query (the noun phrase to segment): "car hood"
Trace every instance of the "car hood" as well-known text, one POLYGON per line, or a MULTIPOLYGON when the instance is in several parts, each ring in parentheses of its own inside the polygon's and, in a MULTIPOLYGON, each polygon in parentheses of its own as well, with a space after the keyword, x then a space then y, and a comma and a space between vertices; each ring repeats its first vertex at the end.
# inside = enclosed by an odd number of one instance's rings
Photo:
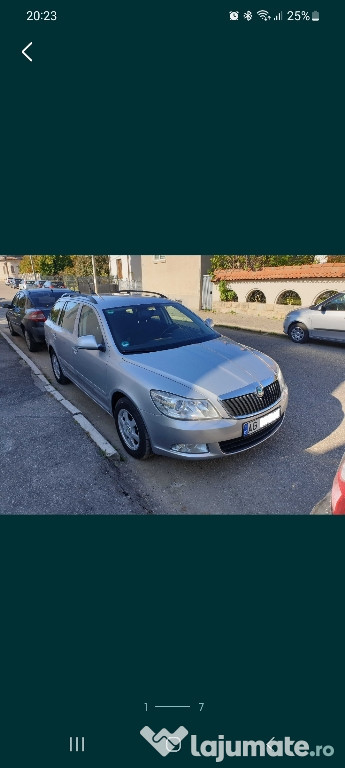
POLYGON ((273 380, 278 369, 277 365, 272 359, 260 352, 244 346, 230 340, 226 336, 217 339, 168 350, 132 355, 125 360, 129 362, 152 372, 193 388, 199 388, 209 391, 218 397, 239 391, 252 391, 255 385, 266 383, 273 380))

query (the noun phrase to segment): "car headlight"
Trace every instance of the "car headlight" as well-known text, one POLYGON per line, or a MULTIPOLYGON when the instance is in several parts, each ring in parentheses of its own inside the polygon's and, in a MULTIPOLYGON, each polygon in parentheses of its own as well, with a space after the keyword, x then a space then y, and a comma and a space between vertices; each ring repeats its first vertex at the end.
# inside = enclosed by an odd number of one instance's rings
POLYGON ((219 418, 219 414, 210 402, 206 400, 197 400, 186 398, 166 392, 162 391, 151 390, 150 394, 154 404, 161 413, 171 418, 185 420, 191 420, 212 419, 219 418))
POLYGON ((285 387, 285 383, 283 375, 280 368, 278 368, 277 377, 278 381, 280 385, 281 393, 285 387))

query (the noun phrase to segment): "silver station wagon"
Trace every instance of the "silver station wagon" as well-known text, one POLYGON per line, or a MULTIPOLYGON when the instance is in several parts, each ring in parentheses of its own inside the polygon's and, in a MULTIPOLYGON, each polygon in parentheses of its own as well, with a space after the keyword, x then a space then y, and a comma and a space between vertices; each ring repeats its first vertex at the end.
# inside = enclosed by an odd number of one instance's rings
POLYGON ((127 452, 135 458, 144 459, 153 453, 188 459, 209 459, 243 451, 260 443, 275 433, 282 424, 288 401, 288 391, 278 365, 265 354, 234 342, 213 330, 211 320, 204 321, 180 303, 158 294, 122 292, 114 295, 63 296, 55 304, 45 325, 45 336, 55 377, 60 384, 72 381, 114 417, 120 439, 127 452))

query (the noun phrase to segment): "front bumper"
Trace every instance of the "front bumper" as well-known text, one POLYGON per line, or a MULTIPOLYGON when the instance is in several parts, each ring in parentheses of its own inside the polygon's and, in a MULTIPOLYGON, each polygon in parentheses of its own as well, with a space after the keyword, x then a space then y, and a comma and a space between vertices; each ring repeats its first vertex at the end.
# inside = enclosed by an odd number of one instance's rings
POLYGON ((143 414, 150 437, 151 445, 154 453, 182 459, 195 460, 206 460, 212 458, 218 458, 247 450, 259 444, 274 434, 279 428, 283 422, 288 402, 288 391, 286 386, 282 394, 281 398, 268 409, 255 416, 234 419, 222 418, 216 420, 194 421, 181 421, 169 418, 159 414, 152 417, 152 412, 147 420, 143 414), (268 414, 279 408, 282 410, 280 419, 272 423, 270 427, 264 428, 255 433, 255 440, 251 437, 243 438, 242 433, 243 423, 250 421, 260 416, 268 414), (178 453, 172 450, 172 446, 178 444, 206 444, 208 448, 207 453, 178 453))

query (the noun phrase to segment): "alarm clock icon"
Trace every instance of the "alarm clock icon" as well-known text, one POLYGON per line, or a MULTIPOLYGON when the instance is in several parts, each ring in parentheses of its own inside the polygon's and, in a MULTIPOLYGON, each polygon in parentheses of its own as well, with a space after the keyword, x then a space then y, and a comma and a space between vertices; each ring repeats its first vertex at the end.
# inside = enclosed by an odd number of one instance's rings
POLYGON ((238 20, 239 16, 239 12, 237 11, 230 11, 229 14, 230 20, 235 21, 233 20, 238 20))

